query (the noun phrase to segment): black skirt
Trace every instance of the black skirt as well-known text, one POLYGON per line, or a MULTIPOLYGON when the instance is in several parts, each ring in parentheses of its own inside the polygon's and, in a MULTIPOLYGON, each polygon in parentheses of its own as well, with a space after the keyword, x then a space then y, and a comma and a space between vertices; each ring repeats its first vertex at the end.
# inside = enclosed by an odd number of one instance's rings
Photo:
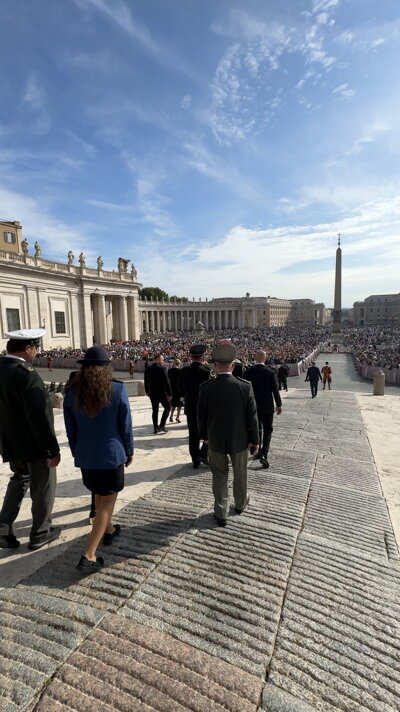
POLYGON ((114 494, 123 490, 124 486, 124 464, 121 464, 120 466, 114 469, 110 469, 106 470, 102 469, 91 469, 81 468, 83 483, 88 490, 98 495, 103 496, 114 494))

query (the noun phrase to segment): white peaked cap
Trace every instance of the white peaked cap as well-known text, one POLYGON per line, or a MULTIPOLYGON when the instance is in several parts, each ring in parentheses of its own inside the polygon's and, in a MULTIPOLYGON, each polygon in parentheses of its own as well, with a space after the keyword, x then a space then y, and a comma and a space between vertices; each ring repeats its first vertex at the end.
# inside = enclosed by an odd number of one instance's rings
POLYGON ((34 340, 42 338, 46 334, 45 329, 39 328, 37 329, 22 329, 14 331, 6 332, 5 335, 6 338, 17 340, 34 340))

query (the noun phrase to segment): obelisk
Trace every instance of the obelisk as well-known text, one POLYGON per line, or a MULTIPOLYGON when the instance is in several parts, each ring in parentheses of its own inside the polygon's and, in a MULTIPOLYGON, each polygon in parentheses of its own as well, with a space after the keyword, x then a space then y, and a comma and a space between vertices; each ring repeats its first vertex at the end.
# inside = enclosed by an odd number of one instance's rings
POLYGON ((338 237, 338 246, 336 252, 335 286, 334 299, 333 326, 333 333, 340 333, 341 331, 341 281, 342 259, 342 254, 340 244, 340 238, 341 236, 339 232, 338 237))

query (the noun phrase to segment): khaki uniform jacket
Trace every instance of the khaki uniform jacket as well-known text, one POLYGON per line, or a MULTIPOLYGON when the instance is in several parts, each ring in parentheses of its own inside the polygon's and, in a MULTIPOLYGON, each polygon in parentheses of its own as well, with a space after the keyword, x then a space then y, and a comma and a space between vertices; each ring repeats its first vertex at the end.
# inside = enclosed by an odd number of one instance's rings
POLYGON ((258 424, 256 406, 252 385, 243 379, 237 378, 230 374, 220 374, 214 379, 203 383, 200 387, 198 405, 198 419, 200 439, 208 440, 209 448, 216 452, 233 454, 247 449, 249 443, 258 444, 258 424))
POLYGON ((59 447, 55 434, 53 412, 50 400, 41 377, 29 363, 17 359, 5 357, 0 357, 0 451, 4 461, 18 460, 26 462, 31 462, 39 459, 55 457, 59 452, 59 447))

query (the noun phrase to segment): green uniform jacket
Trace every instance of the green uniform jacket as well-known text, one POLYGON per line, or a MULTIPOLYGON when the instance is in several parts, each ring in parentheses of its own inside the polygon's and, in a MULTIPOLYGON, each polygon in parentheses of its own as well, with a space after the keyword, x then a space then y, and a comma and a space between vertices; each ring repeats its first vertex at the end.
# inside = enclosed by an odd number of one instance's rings
POLYGON ((237 378, 230 374, 219 374, 216 378, 200 385, 198 405, 198 421, 200 438, 208 441, 210 449, 217 452, 233 454, 245 450, 249 443, 258 444, 259 439, 257 414, 252 385, 243 379, 237 378))
POLYGON ((55 457, 59 452, 59 447, 54 430, 54 421, 52 407, 42 379, 33 367, 26 362, 12 358, 0 357, 0 452, 5 462, 15 460, 31 462, 39 459, 55 457))

